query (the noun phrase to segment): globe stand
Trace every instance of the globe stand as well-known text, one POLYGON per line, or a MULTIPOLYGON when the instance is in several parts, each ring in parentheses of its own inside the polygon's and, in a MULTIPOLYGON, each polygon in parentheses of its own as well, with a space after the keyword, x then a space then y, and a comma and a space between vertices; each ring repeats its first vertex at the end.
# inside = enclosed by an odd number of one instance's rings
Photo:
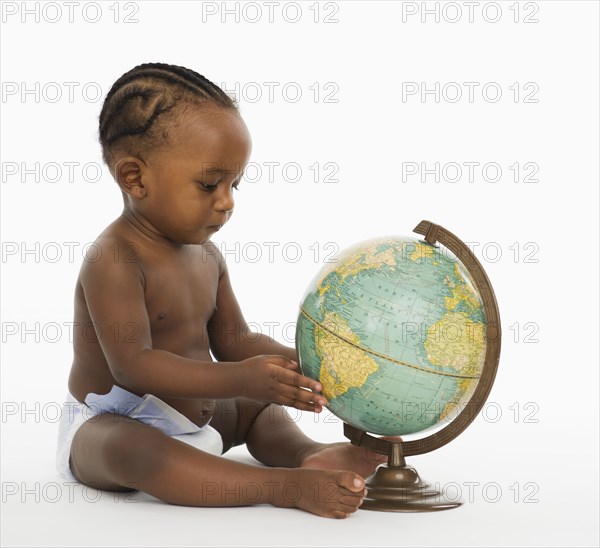
POLYGON ((490 392, 497 370, 500 354, 501 333, 499 312, 495 296, 490 282, 482 266, 468 246, 448 230, 424 219, 413 231, 424 236, 423 243, 435 246, 439 242, 456 255, 469 272, 481 296, 486 319, 486 350, 484 366, 475 391, 466 405, 454 420, 439 431, 425 438, 408 442, 388 440, 372 436, 361 430, 344 422, 344 433, 354 445, 365 447, 378 453, 388 455, 388 464, 379 466, 374 474, 365 481, 369 493, 360 508, 371 510, 401 512, 419 512, 443 510, 459 507, 463 502, 447 499, 441 492, 431 489, 429 484, 422 481, 414 468, 406 465, 404 456, 423 454, 437 449, 456 438, 474 419, 481 410, 490 392))
POLYGON ((344 433, 351 441, 355 445, 367 448, 378 453, 388 453, 388 463, 379 465, 375 473, 365 480, 368 493, 360 509, 394 512, 426 512, 444 510, 459 507, 463 502, 446 499, 443 493, 430 488, 430 484, 422 481, 414 467, 407 466, 402 451, 402 442, 377 438, 369 435, 363 431, 344 423, 344 433))
MULTIPOLYGON (((468 271, 481 297, 486 321, 485 332, 486 349, 483 368, 474 392, 464 407, 452 421, 440 430, 424 438, 405 442, 378 438, 344 422, 344 434, 354 445, 366 448, 378 453, 388 455, 388 464, 379 466, 374 474, 366 480, 368 495, 361 507, 370 510, 405 512, 418 512, 442 510, 459 507, 461 502, 447 499, 420 479, 415 469, 406 465, 404 457, 427 453, 438 449, 458 437, 471 423, 482 409, 491 390, 496 374, 500 357, 501 335, 500 317, 494 291, 482 266, 469 247, 452 233, 439 225, 423 220, 414 228, 414 232, 424 236, 423 244, 434 246, 439 242, 453 253, 468 271)), ((303 369, 303 355, 299 352, 300 365, 303 369)))

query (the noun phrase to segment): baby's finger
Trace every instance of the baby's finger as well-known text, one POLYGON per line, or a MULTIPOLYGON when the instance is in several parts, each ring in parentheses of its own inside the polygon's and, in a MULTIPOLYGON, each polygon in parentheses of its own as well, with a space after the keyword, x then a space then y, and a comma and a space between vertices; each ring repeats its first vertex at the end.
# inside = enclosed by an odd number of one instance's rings
POLYGON ((298 386, 308 389, 314 392, 314 393, 318 393, 322 392, 323 388, 322 384, 319 382, 304 376, 298 375, 300 377, 298 386))
POLYGON ((327 402, 324 396, 312 392, 298 387, 282 385, 280 389, 280 394, 285 399, 292 402, 291 405, 295 405, 295 402, 299 402, 307 404, 314 404, 320 406, 324 406, 327 402))
POLYGON ((271 355, 267 357, 269 362, 284 368, 294 370, 299 370, 299 364, 295 361, 290 359, 285 356, 281 355, 271 355))
POLYGON ((321 392, 323 388, 321 383, 293 371, 281 370, 277 380, 281 383, 296 387, 306 388, 315 392, 321 392))
POLYGON ((293 401, 288 400, 288 402, 282 404, 289 407, 293 407, 299 410, 304 411, 308 411, 316 413, 322 412, 323 408, 322 406, 311 402, 293 401))

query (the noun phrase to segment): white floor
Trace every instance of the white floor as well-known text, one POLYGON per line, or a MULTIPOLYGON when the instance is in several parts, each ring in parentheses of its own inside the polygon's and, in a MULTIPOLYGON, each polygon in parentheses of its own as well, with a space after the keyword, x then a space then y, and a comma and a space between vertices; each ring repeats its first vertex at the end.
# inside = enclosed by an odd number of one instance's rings
MULTIPOLYGON (((472 442, 481 434, 480 456, 470 448, 468 458, 464 454, 467 444, 457 441, 434 453, 411 458, 409 463, 415 466, 426 480, 447 486, 449 494, 461 489, 464 506, 454 510, 425 514, 400 514, 359 511, 346 520, 330 520, 292 509, 277 509, 267 506, 219 509, 169 506, 145 494, 126 495, 102 492, 65 482, 56 474, 50 453, 23 451, 24 458, 12 460, 4 446, 2 482, 2 546, 133 546, 147 547, 172 546, 552 546, 598 546, 597 484, 591 471, 595 453, 579 456, 579 466, 571 470, 567 460, 560 462, 560 449, 554 451, 557 466, 539 465, 540 453, 523 451, 520 457, 494 445, 489 423, 480 427, 473 425, 472 442)), ((229 457, 248 462, 254 462, 244 447, 233 449, 229 457)), ((23 450, 29 441, 22 437, 23 450)), ((524 443, 525 437, 513 441, 524 443)))

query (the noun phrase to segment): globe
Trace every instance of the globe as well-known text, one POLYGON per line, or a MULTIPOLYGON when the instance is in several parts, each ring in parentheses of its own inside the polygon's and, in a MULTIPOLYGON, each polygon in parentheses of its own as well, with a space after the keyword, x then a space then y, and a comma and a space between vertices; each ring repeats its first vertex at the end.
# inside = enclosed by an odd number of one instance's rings
POLYGON ((298 352, 302 371, 306 376, 321 381, 330 412, 352 425, 374 434, 401 435, 423 431, 455 416, 473 394, 484 365, 485 351, 484 331, 486 320, 481 299, 469 274, 460 262, 446 250, 410 237, 391 236, 373 239, 356 244, 340 253, 322 269, 310 285, 302 302, 297 325, 298 352))
POLYGON ((321 382, 329 411, 344 421, 344 432, 354 444, 388 455, 388 465, 381 465, 366 481, 369 495, 361 507, 368 509, 407 512, 441 510, 458 506, 460 502, 448 500, 420 479, 415 469, 405 465, 404 456, 424 453, 437 449, 455 438, 470 424, 485 402, 495 377, 500 353, 500 320, 494 293, 482 266, 469 248, 451 232, 429 221, 423 221, 413 230, 425 239, 408 236, 389 236, 369 239, 343 250, 324 266, 310 284, 301 301, 296 330, 296 346, 302 374, 321 382), (403 436, 432 430, 436 431, 419 440, 386 440, 369 435, 403 436))

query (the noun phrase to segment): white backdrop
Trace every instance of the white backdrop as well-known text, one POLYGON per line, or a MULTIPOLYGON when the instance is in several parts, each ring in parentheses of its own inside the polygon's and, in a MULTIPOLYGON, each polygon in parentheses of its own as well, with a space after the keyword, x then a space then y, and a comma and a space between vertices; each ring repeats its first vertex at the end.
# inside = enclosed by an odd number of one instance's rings
MULTIPOLYGON (((599 6, 595 1, 479 2, 160 2, 79 2, 2 2, 2 196, 2 545, 10 546, 378 545, 591 546, 598 545, 598 128, 599 6), (64 483, 54 471, 57 404, 63 401, 70 364, 73 292, 84 249, 122 210, 121 196, 101 161, 96 124, 105 93, 121 74, 142 62, 166 62, 191 67, 236 95, 253 138, 253 155, 230 223, 214 237, 228 262, 236 293, 248 320, 283 343, 293 345, 293 326, 305 287, 331 253, 363 239, 386 234, 409 234, 422 218, 443 225, 472 246, 494 284, 505 335, 497 380, 483 413, 456 441, 431 454, 409 459, 425 478, 451 489, 467 503, 458 510, 421 516, 359 512, 343 522, 321 519, 299 511, 268 508, 204 509, 171 507, 140 496, 130 502, 64 483)), ((307 433, 322 441, 343 440, 340 421, 326 413, 298 418, 307 433)))

